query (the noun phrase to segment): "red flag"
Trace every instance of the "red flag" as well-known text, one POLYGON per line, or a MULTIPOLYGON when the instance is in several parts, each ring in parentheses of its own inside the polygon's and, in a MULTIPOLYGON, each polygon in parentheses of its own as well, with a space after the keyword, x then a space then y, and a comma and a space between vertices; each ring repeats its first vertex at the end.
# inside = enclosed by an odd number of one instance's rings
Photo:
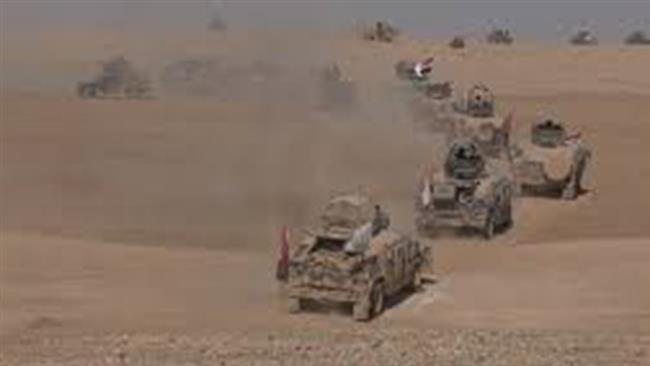
POLYGON ((290 252, 289 245, 290 239, 289 230, 287 226, 283 226, 281 231, 280 246, 279 258, 277 263, 276 274, 276 279, 281 281, 285 281, 288 279, 289 261, 290 252))

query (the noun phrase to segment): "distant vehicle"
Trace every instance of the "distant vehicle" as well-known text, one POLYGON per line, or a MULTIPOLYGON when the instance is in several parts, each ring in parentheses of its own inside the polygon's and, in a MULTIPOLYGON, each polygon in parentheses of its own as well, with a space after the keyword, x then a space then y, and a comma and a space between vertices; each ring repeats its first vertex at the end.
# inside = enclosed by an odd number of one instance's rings
POLYGON ((464 37, 459 36, 455 36, 450 42, 449 44, 450 48, 455 49, 461 49, 465 48, 466 44, 464 37))
POLYGON ((86 82, 79 82, 77 86, 77 93, 79 97, 83 99, 106 98, 114 98, 141 99, 151 97, 151 85, 150 80, 134 68, 134 66, 122 56, 118 56, 110 59, 102 64, 102 70, 93 80, 86 82))
POLYGON ((456 138, 470 138, 479 146, 481 153, 487 157, 494 158, 500 158, 505 157, 509 149, 510 140, 511 116, 505 118, 497 115, 495 109, 494 95, 488 87, 482 84, 475 84, 466 93, 465 99, 456 104, 455 109, 455 131, 454 133, 456 138))
POLYGON ((400 60, 395 64, 394 69, 396 77, 401 80, 413 80, 416 78, 415 71, 415 66, 418 61, 408 60, 400 60))
POLYGON ((446 100, 451 98, 453 94, 453 89, 452 82, 448 81, 443 81, 445 82, 429 83, 421 86, 421 89, 425 96, 431 99, 436 100, 446 100))
POLYGON ((576 198, 582 190, 582 179, 592 152, 582 143, 580 134, 568 135, 564 125, 554 119, 546 117, 532 124, 530 141, 513 147, 512 156, 515 168, 515 172, 523 193, 532 194, 560 194, 562 198, 571 200, 576 198))
POLYGON ((369 41, 373 41, 387 43, 391 43, 399 36, 400 32, 397 28, 386 21, 377 21, 374 26, 362 30, 362 39, 369 41))
POLYGON ((508 171, 496 165, 489 165, 478 146, 471 140, 461 139, 453 142, 448 151, 444 168, 427 177, 422 181, 416 200, 416 227, 422 235, 434 236, 441 227, 470 227, 480 230, 486 239, 491 239, 497 230, 509 227, 512 223, 512 202, 515 190, 514 182, 508 171))
POLYGON ((496 28, 489 32, 486 38, 487 44, 495 44, 510 45, 514 43, 514 38, 511 33, 509 29, 500 28, 496 28))
POLYGON ((639 30, 633 32, 625 38, 624 43, 627 45, 650 45, 650 36, 649 36, 643 31, 639 30))
POLYGON ((450 98, 452 94, 452 85, 450 81, 440 82, 431 82, 429 76, 433 68, 432 69, 433 58, 430 57, 422 61, 402 60, 398 61, 394 67, 395 74, 398 79, 412 82, 416 90, 420 91, 429 98, 436 99, 443 99, 450 98))
POLYGON ((597 45, 599 40, 594 36, 593 32, 587 29, 582 29, 578 31, 570 38, 569 43, 573 45, 597 45))
POLYGON ((408 288, 417 288, 420 283, 422 268, 428 258, 428 252, 416 240, 389 230, 389 217, 365 195, 356 193, 334 197, 327 205, 322 215, 320 228, 308 234, 297 246, 289 262, 287 285, 290 312, 299 312, 308 300, 346 303, 353 304, 353 317, 357 320, 368 320, 384 311, 385 298, 408 288))

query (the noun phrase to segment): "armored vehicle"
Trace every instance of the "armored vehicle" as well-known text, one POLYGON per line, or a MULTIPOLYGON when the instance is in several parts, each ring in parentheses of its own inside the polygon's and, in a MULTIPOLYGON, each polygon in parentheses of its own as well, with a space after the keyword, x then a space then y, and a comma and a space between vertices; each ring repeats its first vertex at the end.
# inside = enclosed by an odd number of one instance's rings
POLYGON ((541 194, 556 193, 567 199, 575 199, 582 189, 582 179, 592 152, 581 143, 580 134, 568 135, 564 125, 560 122, 552 118, 544 117, 532 125, 530 141, 514 147, 511 153, 517 179, 524 193, 541 194))
POLYGON ((511 123, 511 117, 504 118, 495 114, 495 109, 494 96, 489 88, 482 84, 478 84, 471 87, 467 92, 465 99, 456 104, 455 109, 457 113, 455 127, 454 138, 468 138, 474 140, 480 149, 482 154, 491 158, 501 158, 508 152, 509 146, 511 123))
POLYGON ((289 261, 287 288, 289 299, 289 311, 294 312, 300 311, 308 300, 345 303, 353 305, 353 317, 357 320, 367 320, 382 313, 385 297, 395 294, 406 288, 419 286, 421 268, 428 255, 418 241, 389 230, 389 217, 365 195, 355 194, 336 196, 327 204, 322 215, 320 227, 307 235, 294 250, 289 261))
POLYGON ((421 89, 425 96, 431 99, 436 100, 446 100, 451 98, 453 93, 453 89, 451 81, 443 81, 445 82, 428 83, 422 86, 421 89))
POLYGON ((644 32, 640 30, 632 33, 625 38, 624 43, 628 45, 650 45, 650 36, 649 36, 644 32))
POLYGON ((394 68, 395 74, 398 79, 405 80, 412 80, 416 78, 415 71, 415 66, 417 62, 410 60, 400 60, 395 64, 394 68))
POLYGON ((491 239, 497 230, 509 227, 512 223, 512 204, 514 189, 513 179, 506 170, 483 158, 479 148, 472 140, 460 139, 450 144, 443 170, 426 175, 421 184, 416 200, 416 227, 421 234, 429 236, 435 235, 441 227, 469 227, 479 229, 486 239, 491 239))
POLYGON ((110 59, 102 64, 102 72, 91 81, 78 83, 77 88, 77 93, 79 97, 84 99, 95 98, 125 98, 129 99, 150 97, 151 89, 151 85, 150 80, 136 70, 131 63, 122 56, 118 56, 110 59))
POLYGON ((509 29, 496 28, 489 32, 486 38, 487 44, 497 44, 510 45, 514 42, 514 38, 511 33, 509 29))
POLYGON ((398 79, 403 80, 410 81, 413 85, 415 89, 428 99, 437 100, 445 100, 450 99, 453 93, 452 83, 449 81, 444 81, 432 82, 429 78, 429 74, 432 69, 431 65, 433 61, 432 57, 420 62, 409 60, 401 60, 395 64, 394 69, 396 75, 398 79), (416 70, 420 67, 420 73, 416 70))
POLYGON ((578 31, 570 38, 569 43, 573 45, 596 45, 598 42, 597 38, 593 34, 590 30, 586 29, 582 29, 578 31))
POLYGON ((455 49, 461 49, 465 48, 466 45, 465 38, 461 36, 455 36, 450 42, 449 44, 450 48, 455 49))
POLYGON ((387 43, 391 43, 400 33, 398 29, 386 21, 377 21, 374 26, 362 30, 362 39, 369 41, 374 41, 387 43))

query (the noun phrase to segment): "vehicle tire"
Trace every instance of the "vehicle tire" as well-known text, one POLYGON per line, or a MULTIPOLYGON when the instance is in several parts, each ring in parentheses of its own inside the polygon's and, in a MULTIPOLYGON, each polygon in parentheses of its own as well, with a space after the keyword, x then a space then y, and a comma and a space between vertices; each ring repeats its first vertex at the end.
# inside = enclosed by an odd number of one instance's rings
POLYGON ((566 200, 575 200, 580 192, 581 188, 581 183, 585 168, 586 168, 586 157, 582 157, 576 164, 570 180, 569 181, 562 191, 562 198, 566 200))
POLYGON ((288 299, 287 308, 288 308, 288 312, 294 314, 299 313, 302 309, 302 299, 293 297, 292 297, 288 299))
POLYGON ((575 178, 575 186, 578 194, 582 191, 583 187, 582 182, 583 184, 583 178, 585 174, 585 170, 586 170, 589 157, 590 156, 586 155, 579 162, 575 178))
POLYGON ((420 290, 422 287, 422 278, 420 270, 418 270, 414 272, 413 278, 411 283, 411 287, 412 291, 416 292, 420 290))
POLYGON ((384 287, 382 283, 378 283, 373 286, 371 293, 372 302, 371 300, 372 310, 372 317, 375 317, 379 315, 383 312, 385 303, 384 302, 384 287))
POLYGON ((354 303, 353 308, 353 316, 354 320, 359 321, 366 321, 370 319, 371 315, 370 293, 368 297, 361 299, 354 303))
POLYGON ((505 209, 503 227, 505 229, 507 229, 513 226, 513 222, 512 207, 512 197, 507 197, 507 201, 505 209))
POLYGON ((575 177, 563 188, 562 193, 562 198, 565 200, 575 200, 577 197, 578 191, 577 186, 577 182, 575 182, 575 177))
POLYGON ((483 235, 486 240, 490 240, 493 238, 495 230, 494 213, 490 212, 487 216, 483 229, 483 235))

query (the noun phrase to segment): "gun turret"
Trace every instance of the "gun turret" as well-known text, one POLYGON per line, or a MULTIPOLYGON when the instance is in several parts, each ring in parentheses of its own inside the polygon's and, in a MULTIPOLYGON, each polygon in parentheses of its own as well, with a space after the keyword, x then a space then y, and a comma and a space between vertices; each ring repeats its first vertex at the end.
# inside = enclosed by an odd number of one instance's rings
POLYGON ((448 176, 458 179, 465 180, 474 180, 481 176, 485 169, 485 162, 484 157, 480 154, 478 146, 473 142, 464 140, 460 140, 453 143, 448 153, 445 165, 445 171, 448 176))

